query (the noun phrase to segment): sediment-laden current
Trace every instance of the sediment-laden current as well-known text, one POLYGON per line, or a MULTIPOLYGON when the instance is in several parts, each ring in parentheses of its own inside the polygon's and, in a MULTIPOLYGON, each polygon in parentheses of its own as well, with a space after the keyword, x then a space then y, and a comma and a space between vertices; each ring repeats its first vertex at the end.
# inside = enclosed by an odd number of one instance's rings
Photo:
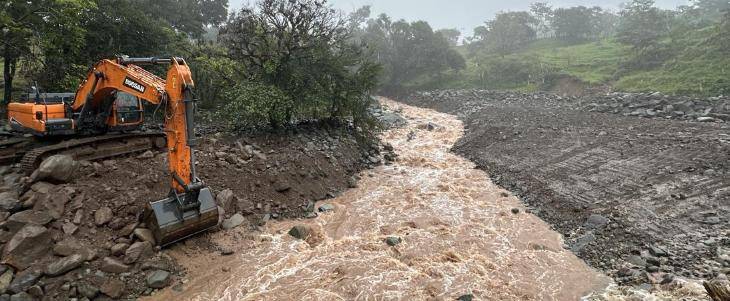
POLYGON ((334 210, 313 219, 268 222, 262 233, 252 234, 247 228, 215 233, 211 240, 236 250, 233 256, 211 256, 184 248, 175 248, 169 253, 189 270, 184 286, 159 292, 150 299, 169 300, 451 300, 470 293, 476 300, 576 300, 606 286, 609 280, 563 248, 562 237, 536 216, 525 212, 520 201, 508 192, 492 183, 486 173, 474 168, 474 164, 450 152, 450 148, 463 134, 463 126, 455 116, 408 106, 382 99, 383 105, 400 110, 409 123, 405 126, 385 132, 381 138, 393 145, 400 158, 396 163, 364 172, 358 186, 325 203, 334 205, 334 210), (314 229, 309 239, 299 241, 286 233, 295 225, 305 225, 314 229), (402 238, 400 244, 391 247, 384 241, 390 236, 402 238))

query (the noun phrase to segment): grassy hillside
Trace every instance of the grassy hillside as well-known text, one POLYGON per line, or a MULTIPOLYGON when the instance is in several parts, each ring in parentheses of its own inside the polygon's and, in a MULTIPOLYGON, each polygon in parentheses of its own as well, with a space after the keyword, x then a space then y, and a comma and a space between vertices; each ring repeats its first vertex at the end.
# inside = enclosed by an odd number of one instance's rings
MULTIPOLYGON (((632 68, 632 62, 639 60, 631 49, 610 39, 578 43, 573 43, 552 39, 536 41, 518 52, 504 56, 482 52, 468 56, 467 69, 461 73, 461 81, 454 80, 443 83, 452 87, 472 87, 476 88, 525 90, 552 89, 556 78, 570 77, 583 82, 586 86, 609 85, 620 91, 658 91, 670 94, 716 95, 730 93, 730 56, 723 54, 722 49, 714 49, 706 44, 712 33, 708 32, 663 42, 666 59, 657 66, 647 69, 632 68)), ((466 47, 461 47, 460 52, 468 54, 466 47)))

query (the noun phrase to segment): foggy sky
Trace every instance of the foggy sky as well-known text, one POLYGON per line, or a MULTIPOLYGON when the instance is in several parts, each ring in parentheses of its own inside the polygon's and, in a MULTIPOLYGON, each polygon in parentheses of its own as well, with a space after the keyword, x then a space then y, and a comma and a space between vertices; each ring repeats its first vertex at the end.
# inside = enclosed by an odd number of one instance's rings
MULTIPOLYGON (((470 35, 474 27, 479 26, 485 21, 493 17, 499 11, 512 11, 529 10, 529 4, 539 0, 409 0, 328 0, 334 7, 348 12, 365 5, 372 5, 373 16, 382 13, 386 13, 394 19, 405 19, 409 21, 424 20, 429 22, 434 29, 447 28, 456 28, 466 35, 470 35)), ((605 8, 618 9, 620 4, 628 0, 552 0, 553 7, 586 6, 601 6, 605 8)), ((685 0, 656 0, 657 5, 664 8, 673 8, 689 3, 685 0)), ((240 8, 244 2, 249 4, 250 0, 229 0, 231 10, 240 8)))

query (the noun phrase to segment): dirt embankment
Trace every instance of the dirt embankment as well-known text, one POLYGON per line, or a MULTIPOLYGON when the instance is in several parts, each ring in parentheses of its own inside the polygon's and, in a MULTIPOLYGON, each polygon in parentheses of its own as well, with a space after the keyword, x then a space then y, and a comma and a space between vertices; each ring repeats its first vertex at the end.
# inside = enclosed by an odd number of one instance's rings
POLYGON ((699 279, 710 279, 730 273, 730 214, 730 144, 729 127, 723 123, 729 101, 720 98, 700 100, 648 94, 636 95, 628 94, 563 98, 548 94, 529 94, 465 90, 414 94, 404 102, 458 115, 465 122, 466 134, 453 149, 490 173, 495 182, 519 194, 530 206, 532 211, 550 223, 565 236, 571 249, 593 266, 607 271, 620 283, 648 286, 670 282, 677 276, 699 279), (668 119, 692 120, 696 122, 678 121, 668 119), (610 113, 589 112, 597 110, 610 113), (623 115, 651 117, 642 118, 623 115))
MULTIPOLYGON (((3 263, 0 267, 0 290, 0 300, 14 295, 19 300, 130 299, 149 294, 158 288, 179 285, 185 272, 165 251, 152 247, 143 224, 138 223, 139 214, 146 202, 163 198, 170 192, 166 153, 148 153, 100 162, 82 162, 74 180, 67 184, 36 183, 27 191, 17 189, 20 177, 12 166, 2 167, 3 181, 0 240, 3 248, 3 263)), ((304 126, 282 133, 232 137, 211 133, 196 152, 200 177, 217 193, 217 201, 224 209, 225 228, 246 227, 247 231, 254 231, 271 219, 316 217, 314 201, 333 197, 357 182, 354 176, 362 169, 378 165, 393 157, 376 140, 359 139, 352 128, 337 128, 323 129, 318 126, 304 126)), ((184 246, 216 252, 226 252, 209 240, 210 233, 185 241, 184 246)))

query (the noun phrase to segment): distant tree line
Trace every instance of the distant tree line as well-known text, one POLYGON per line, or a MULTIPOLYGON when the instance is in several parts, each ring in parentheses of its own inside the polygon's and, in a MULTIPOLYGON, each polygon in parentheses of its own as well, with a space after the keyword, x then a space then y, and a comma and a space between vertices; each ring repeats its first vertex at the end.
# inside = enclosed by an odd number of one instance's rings
MULTIPOLYGON (((497 75, 503 74, 520 75, 523 82, 535 82, 553 76, 553 70, 530 58, 517 60, 505 59, 505 56, 522 51, 539 39, 552 39, 573 44, 611 39, 627 46, 633 54, 624 59, 618 74, 641 70, 647 70, 672 63, 672 59, 687 53, 688 49, 701 45, 706 51, 694 56, 705 56, 728 53, 730 34, 727 20, 730 15, 730 0, 692 0, 689 4, 673 10, 660 9, 653 0, 634 0, 627 3, 617 12, 597 7, 578 6, 553 8, 546 2, 533 3, 528 11, 502 12, 474 29, 473 34, 465 40, 469 58, 477 65, 480 83, 489 83, 501 80, 497 75)), ((713 89, 722 91, 722 83, 718 83, 713 89)))

